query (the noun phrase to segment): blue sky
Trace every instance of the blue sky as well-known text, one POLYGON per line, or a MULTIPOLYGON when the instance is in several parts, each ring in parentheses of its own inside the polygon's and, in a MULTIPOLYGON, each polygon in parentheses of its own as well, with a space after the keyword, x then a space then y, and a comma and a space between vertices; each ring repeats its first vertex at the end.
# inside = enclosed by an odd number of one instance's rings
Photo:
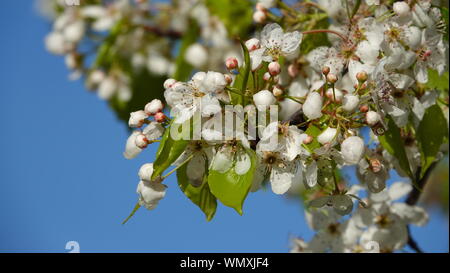
MULTIPOLYGON (((299 203, 264 191, 249 195, 244 206, 244 215, 240 216, 231 209, 220 205, 213 222, 206 222, 202 213, 179 190, 173 177, 165 181, 169 187, 166 197, 155 211, 140 210, 125 226, 120 224, 135 205, 136 199, 137 172, 140 164, 153 161, 154 147, 145 152, 137 159, 129 161, 122 157, 123 147, 128 134, 124 125, 118 121, 105 103, 85 90, 81 82, 69 82, 63 58, 50 55, 44 50, 43 39, 49 28, 48 24, 34 12, 33 6, 29 0, 4 1, 0 10, 1 63, 0 68, 0 120, 3 128, 0 137, 0 220, 0 252, 66 252, 65 247, 67 241, 78 241, 82 252, 284 252, 288 250, 290 236, 299 235, 308 238, 313 234, 307 227, 299 203)), ((425 251, 448 251, 448 219, 437 212, 432 212, 430 224, 423 228, 412 228, 416 238, 425 251)))

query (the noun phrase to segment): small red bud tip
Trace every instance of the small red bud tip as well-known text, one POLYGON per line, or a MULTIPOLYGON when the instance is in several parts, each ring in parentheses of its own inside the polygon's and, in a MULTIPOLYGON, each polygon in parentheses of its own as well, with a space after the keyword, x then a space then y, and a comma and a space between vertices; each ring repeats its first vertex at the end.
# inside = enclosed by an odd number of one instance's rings
POLYGON ((227 84, 231 84, 233 80, 231 75, 227 74, 224 75, 224 76, 227 83, 227 84))
POLYGON ((328 75, 330 71, 330 67, 326 66, 325 65, 322 69, 322 73, 326 76, 328 75))
POLYGON ((281 70, 281 67, 279 63, 277 62, 271 62, 270 64, 269 62, 268 68, 270 75, 275 76, 279 74, 280 74, 281 70))
POLYGON ((362 105, 361 107, 360 105, 359 111, 364 113, 368 112, 369 108, 368 105, 362 105))
POLYGON ((303 140, 303 144, 305 144, 305 145, 309 144, 313 142, 313 137, 309 135, 303 140))
POLYGON ((365 71, 361 71, 357 73, 356 76, 357 80, 360 82, 364 82, 368 79, 368 75, 365 71))
POLYGON ((337 76, 331 73, 330 72, 327 76, 327 81, 333 84, 337 82, 338 79, 337 76))
POLYGON ((298 74, 299 70, 296 64, 290 64, 288 67, 288 73, 290 77, 295 78, 298 74))
POLYGON ((375 159, 377 158, 373 158, 369 160, 370 162, 370 168, 374 173, 378 173, 382 169, 382 165, 380 161, 381 160, 375 159))
POLYGON ((227 58, 225 63, 228 70, 232 70, 237 68, 238 66, 238 60, 234 57, 230 57, 228 58, 227 58))
POLYGON ((160 123, 164 122, 166 118, 166 116, 163 112, 160 112, 156 113, 154 117, 155 121, 159 122, 160 123))

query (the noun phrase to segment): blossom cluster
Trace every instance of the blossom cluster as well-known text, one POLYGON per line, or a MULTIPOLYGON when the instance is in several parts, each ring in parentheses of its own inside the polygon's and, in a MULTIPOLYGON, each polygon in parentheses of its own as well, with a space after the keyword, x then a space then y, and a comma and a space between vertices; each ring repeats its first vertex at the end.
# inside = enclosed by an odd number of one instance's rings
POLYGON ((306 221, 316 233, 311 240, 293 239, 292 252, 392 252, 401 250, 412 240, 408 225, 423 226, 428 220, 427 212, 411 196, 421 191, 434 164, 448 154, 448 93, 432 82, 448 72, 448 49, 447 28, 439 1, 429 0, 386 1, 382 0, 324 0, 299 2, 291 5, 279 0, 258 0, 251 14, 255 30, 237 42, 230 38, 230 29, 223 17, 216 16, 206 0, 175 1, 155 16, 145 1, 116 0, 106 6, 99 4, 64 9, 57 17, 52 32, 46 39, 47 48, 53 53, 65 55, 69 67, 87 76, 88 86, 98 87, 98 94, 106 100, 117 94, 124 100, 131 99, 130 75, 117 60, 105 66, 104 59, 86 69, 81 65, 85 55, 79 53, 79 45, 86 36, 107 30, 111 33, 102 42, 108 45, 107 52, 121 52, 121 59, 130 60, 133 67, 145 67, 153 73, 168 77, 163 84, 165 102, 155 98, 141 109, 131 113, 128 124, 133 130, 126 143, 124 155, 127 159, 135 158, 151 144, 160 144, 154 162, 144 164, 138 172, 139 180, 137 191, 139 197, 137 207, 153 210, 165 196, 168 186, 163 183, 168 176, 176 172, 179 187, 188 198, 204 212, 209 221, 214 215, 218 200, 242 214, 242 206, 248 194, 269 186, 273 194, 301 196, 304 201, 306 221), (201 34, 192 42, 178 48, 182 60, 172 57, 171 34, 187 35, 193 28, 193 19, 201 34), (188 63, 193 69, 189 80, 178 78, 179 63, 188 63), (167 19, 170 27, 161 29, 148 25, 149 20, 161 25, 167 19), (387 183, 394 172, 404 180, 393 184, 387 183), (354 180, 344 176, 354 170, 354 180), (164 36, 153 40, 155 33, 164 36))
POLYGON ((139 0, 125 0, 103 1, 96 0, 82 1, 80 5, 67 5, 64 0, 41 0, 42 13, 46 13, 52 21, 52 30, 45 38, 45 45, 48 51, 56 55, 65 56, 65 63, 68 69, 72 71, 68 78, 75 80, 84 77, 86 87, 90 90, 95 90, 101 99, 108 100, 115 98, 123 102, 128 102, 133 96, 133 77, 144 70, 155 76, 168 77, 175 75, 179 69, 185 69, 173 53, 185 36, 189 36, 190 29, 198 28, 195 34, 199 38, 188 45, 182 57, 183 62, 197 69, 223 70, 222 63, 230 56, 239 55, 239 47, 228 38, 230 34, 218 16, 211 14, 203 0, 189 0, 155 3, 139 0))

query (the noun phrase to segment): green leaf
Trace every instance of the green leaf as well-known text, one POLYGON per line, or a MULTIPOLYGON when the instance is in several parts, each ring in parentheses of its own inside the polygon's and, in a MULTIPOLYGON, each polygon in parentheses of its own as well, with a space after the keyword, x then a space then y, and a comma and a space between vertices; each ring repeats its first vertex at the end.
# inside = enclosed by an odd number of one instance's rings
MULTIPOLYGON (((300 46, 300 51, 302 55, 304 55, 308 53, 314 49, 321 46, 329 46, 331 45, 328 39, 328 37, 326 33, 316 33, 312 34, 304 35, 300 46)), ((327 16, 322 16, 324 15, 317 14, 317 16, 313 17, 316 21, 316 23, 309 29, 328 29, 329 25, 329 20, 327 16)))
POLYGON ((103 66, 110 66, 113 56, 112 48, 114 45, 118 36, 122 31, 124 27, 125 24, 123 20, 120 20, 112 27, 110 32, 103 42, 99 48, 97 52, 96 58, 94 62, 94 67, 103 66))
POLYGON ((174 73, 173 78, 179 81, 186 81, 191 74, 193 68, 190 64, 186 62, 185 57, 185 53, 188 47, 196 42, 200 34, 200 30, 197 24, 194 20, 189 20, 189 26, 186 33, 183 36, 177 58, 175 63, 176 69, 174 73))
POLYGON ((305 132, 307 134, 313 137, 313 141, 311 143, 307 144, 301 144, 311 153, 313 153, 315 149, 320 148, 320 144, 317 139, 317 137, 321 134, 321 130, 317 127, 311 124, 307 129, 305 132))
POLYGON ((427 109, 421 122, 416 132, 419 149, 420 149, 422 166, 421 171, 421 179, 429 167, 433 163, 441 145, 443 144, 446 138, 448 138, 448 129, 446 120, 440 107, 436 104, 427 109))
POLYGON ((204 212, 208 222, 214 217, 216 211, 217 205, 217 200, 215 196, 211 192, 206 178, 200 187, 196 187, 192 186, 186 174, 187 164, 185 164, 177 170, 177 178, 179 187, 188 198, 204 212))
MULTIPOLYGON (((152 179, 154 179, 161 175, 183 152, 189 142, 189 140, 182 139, 176 140, 172 137, 170 132, 172 127, 176 125, 172 122, 170 126, 166 129, 164 134, 161 140, 160 145, 156 154, 156 159, 154 163, 154 170, 152 175, 152 179)), ((178 132, 182 132, 181 131, 182 126, 177 124, 178 128, 178 132)), ((191 119, 186 122, 191 122, 191 119)))
POLYGON ((214 195, 218 199, 225 205, 235 209, 242 216, 242 207, 246 197, 252 185, 254 172, 256 167, 257 161, 255 152, 251 149, 247 149, 246 152, 250 156, 251 160, 251 166, 247 173, 243 175, 236 174, 233 167, 225 173, 221 173, 213 170, 209 170, 208 181, 209 186, 211 191, 214 195))
POLYGON ((231 93, 231 100, 232 104, 236 105, 237 104, 241 104, 245 105, 243 99, 244 101, 244 95, 246 92, 250 74, 251 66, 250 56, 247 48, 244 43, 240 41, 242 49, 243 49, 244 57, 244 65, 239 69, 239 73, 236 77, 234 82, 233 87, 239 90, 243 95, 235 94, 236 93, 231 93))
POLYGON ((410 166, 406 153, 404 146, 405 145, 403 139, 401 138, 400 131, 391 117, 389 117, 388 129, 383 136, 379 136, 378 138, 382 146, 392 155, 399 161, 399 165, 408 176, 414 181, 414 176, 411 171, 410 166))
POLYGON ((428 69, 428 81, 425 86, 429 89, 439 90, 442 91, 449 90, 449 72, 447 71, 441 75, 440 76, 436 70, 428 69))
POLYGON ((224 24, 227 29, 229 35, 233 37, 237 36, 240 37, 247 37, 250 27, 252 24, 252 16, 253 12, 252 10, 253 6, 252 1, 232 0, 206 0, 205 3, 209 10, 212 14, 217 16, 224 24))

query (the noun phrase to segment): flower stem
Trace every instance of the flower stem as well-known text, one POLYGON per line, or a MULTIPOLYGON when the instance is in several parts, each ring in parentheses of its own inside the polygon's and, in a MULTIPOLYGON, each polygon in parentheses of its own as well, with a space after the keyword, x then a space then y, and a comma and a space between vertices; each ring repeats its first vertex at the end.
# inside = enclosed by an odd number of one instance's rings
POLYGON ((162 180, 163 180, 175 172, 181 167, 188 162, 193 158, 194 154, 191 155, 184 161, 169 172, 166 175, 162 176, 162 180))

